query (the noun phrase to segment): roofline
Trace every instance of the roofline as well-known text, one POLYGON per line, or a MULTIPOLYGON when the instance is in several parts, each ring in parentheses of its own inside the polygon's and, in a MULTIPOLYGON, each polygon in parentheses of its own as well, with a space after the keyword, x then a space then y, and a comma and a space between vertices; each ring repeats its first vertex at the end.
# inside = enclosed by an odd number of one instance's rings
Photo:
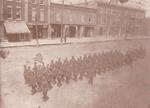
MULTIPOLYGON (((88 7, 80 6, 73 5, 65 4, 64 3, 64 7, 79 8, 82 9, 88 9, 89 11, 89 9, 93 11, 97 11, 97 9, 88 7)), ((51 5, 49 6, 55 5, 59 6, 63 6, 63 4, 55 3, 51 3, 51 5)))
POLYGON ((96 1, 97 4, 99 5, 103 5, 112 6, 116 8, 122 8, 131 10, 140 11, 146 12, 144 11, 146 10, 133 7, 130 7, 118 5, 112 4, 101 2, 96 1))
MULTIPOLYGON (((98 5, 112 6, 116 8, 119 8, 132 10, 144 12, 146 11, 143 9, 141 9, 133 7, 124 6, 112 4, 110 4, 107 2, 106 2, 92 1, 94 2, 98 5)), ((80 6, 84 5, 84 3, 86 7, 86 5, 83 1, 83 3, 79 3, 75 5, 82 5, 80 6)), ((86 3, 88 3, 92 2, 90 1, 88 2, 86 3)), ((87 6, 88 6, 89 5, 87 5, 87 6)), ((83 7, 84 7, 85 6, 83 6, 83 7)))

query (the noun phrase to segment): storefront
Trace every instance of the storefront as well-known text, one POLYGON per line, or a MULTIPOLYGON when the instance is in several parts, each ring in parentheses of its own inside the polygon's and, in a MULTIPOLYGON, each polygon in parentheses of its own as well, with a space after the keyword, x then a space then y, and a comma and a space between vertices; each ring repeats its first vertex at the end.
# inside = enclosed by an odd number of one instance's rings
POLYGON ((0 23, 0 43, 4 38, 4 28, 2 20, 0 23))
POLYGON ((51 38, 59 38, 61 35, 61 24, 51 24, 51 38))
POLYGON ((32 35, 33 39, 36 39, 38 35, 39 40, 40 39, 49 37, 48 36, 48 25, 36 25, 38 26, 34 25, 28 25, 28 27, 32 35))
POLYGON ((8 41, 12 42, 23 41, 28 41, 32 39, 30 32, 30 31, 27 26, 25 22, 15 22, 11 21, 13 22, 4 22, 5 32, 5 36, 7 37, 8 41))

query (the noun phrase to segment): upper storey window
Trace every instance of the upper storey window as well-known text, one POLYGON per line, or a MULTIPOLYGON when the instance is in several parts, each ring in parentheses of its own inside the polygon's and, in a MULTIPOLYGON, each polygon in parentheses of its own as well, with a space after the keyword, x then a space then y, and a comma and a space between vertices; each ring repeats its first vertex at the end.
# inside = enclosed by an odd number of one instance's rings
POLYGON ((16 0, 16 2, 21 2, 23 0, 16 0))
POLYGON ((44 0, 40 0, 41 1, 39 2, 42 6, 44 4, 44 0))
POLYGON ((12 19, 12 6, 7 6, 7 19, 12 19))
POLYGON ((31 0, 31 2, 32 4, 36 4, 36 0, 31 0))

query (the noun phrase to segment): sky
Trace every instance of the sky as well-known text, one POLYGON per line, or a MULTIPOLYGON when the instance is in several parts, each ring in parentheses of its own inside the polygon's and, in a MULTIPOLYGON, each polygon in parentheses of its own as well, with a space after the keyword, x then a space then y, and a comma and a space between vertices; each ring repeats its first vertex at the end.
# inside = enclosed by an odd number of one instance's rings
MULTIPOLYGON (((139 8, 146 10, 146 17, 150 17, 150 0, 130 0, 126 3, 122 5, 129 6, 139 8)), ((67 4, 69 4, 74 3, 72 4, 77 3, 84 2, 85 0, 65 0, 66 5, 67 4)), ((61 3, 62 0, 51 0, 52 2, 61 3)), ((109 0, 108 0, 98 0, 96 1, 109 2, 109 0)), ((95 1, 93 0, 86 0, 88 1, 95 1)))

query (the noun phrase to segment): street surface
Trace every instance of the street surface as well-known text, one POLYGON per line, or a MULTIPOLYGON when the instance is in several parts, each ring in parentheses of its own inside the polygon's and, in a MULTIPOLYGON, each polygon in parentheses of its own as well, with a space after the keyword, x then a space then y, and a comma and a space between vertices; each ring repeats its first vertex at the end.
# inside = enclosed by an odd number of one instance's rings
POLYGON ((1 108, 150 108, 150 48, 150 40, 128 40, 124 41, 119 41, 95 43, 72 44, 49 46, 43 46, 38 48, 36 47, 28 47, 8 48, 10 54, 8 58, 4 60, 0 59, 1 65, 1 84, 2 92, 1 90, 2 99, 2 103, 1 108), (136 62, 130 67, 124 67, 121 69, 106 73, 96 77, 94 80, 94 86, 87 84, 87 80, 76 82, 72 82, 68 84, 63 84, 62 88, 55 87, 47 93, 50 98, 47 102, 43 102, 41 94, 31 95, 30 88, 25 85, 23 74, 23 64, 33 65, 33 59, 37 53, 42 53, 45 63, 50 63, 50 60, 54 59, 57 60, 60 56, 63 60, 66 57, 70 58, 72 56, 79 57, 80 55, 92 53, 97 52, 108 51, 118 49, 125 53, 129 48, 137 48, 141 45, 145 47, 147 51, 147 57, 144 59, 136 62))

